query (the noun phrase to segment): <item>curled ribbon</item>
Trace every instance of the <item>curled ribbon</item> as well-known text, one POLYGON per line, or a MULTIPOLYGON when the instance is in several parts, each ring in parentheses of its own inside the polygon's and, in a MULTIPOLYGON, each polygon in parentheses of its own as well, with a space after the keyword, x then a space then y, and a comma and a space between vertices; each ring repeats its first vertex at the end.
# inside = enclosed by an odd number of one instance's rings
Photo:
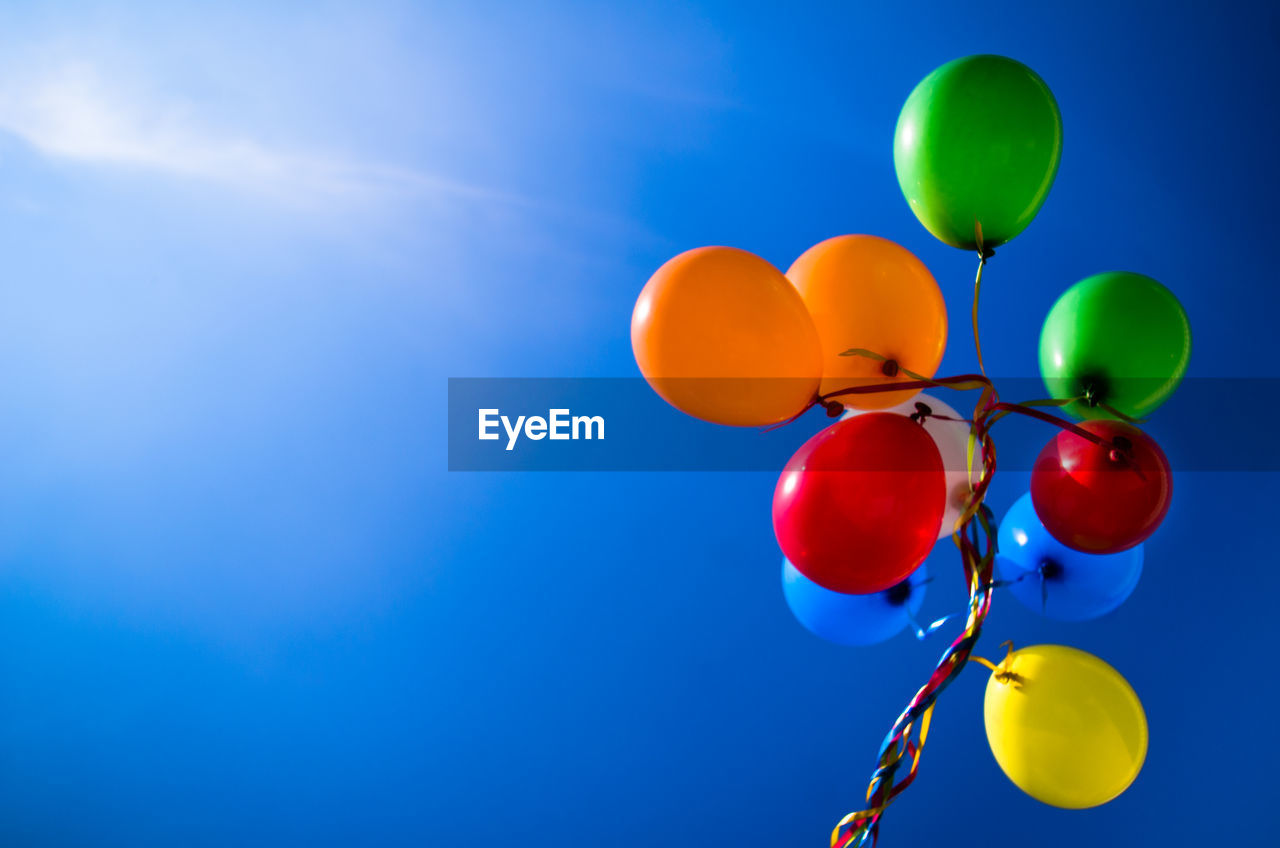
MULTIPOLYGON (((996 468, 996 453, 990 430, 995 423, 1012 413, 1032 417, 1123 453, 1125 449, 1039 407, 1060 407, 1087 398, 1036 400, 1023 403, 1003 402, 984 368, 978 330, 978 305, 983 269, 994 252, 979 245, 979 266, 975 281, 972 315, 975 347, 980 373, 932 379, 901 368, 895 361, 887 376, 904 375, 908 380, 874 385, 855 386, 815 397, 812 405, 823 405, 831 413, 838 398, 852 395, 908 389, 945 388, 980 391, 970 425, 967 449, 967 466, 970 489, 969 501, 957 520, 952 537, 958 549, 968 589, 968 610, 963 629, 941 656, 927 682, 921 686, 891 728, 882 743, 866 795, 866 807, 843 816, 831 833, 830 848, 858 848, 876 844, 882 817, 893 800, 911 784, 917 774, 937 698, 971 660, 991 668, 994 672, 1015 678, 1008 669, 972 654, 990 609, 993 591, 999 583, 993 577, 996 551, 994 517, 983 502, 996 468)), ((855 347, 840 355, 861 356, 890 363, 884 355, 855 347)))

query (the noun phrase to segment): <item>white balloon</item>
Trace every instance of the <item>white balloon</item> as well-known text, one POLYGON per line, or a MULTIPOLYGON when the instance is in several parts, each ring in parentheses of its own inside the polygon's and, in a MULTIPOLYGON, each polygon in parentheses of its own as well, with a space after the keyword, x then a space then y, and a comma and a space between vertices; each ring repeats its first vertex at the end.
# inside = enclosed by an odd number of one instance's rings
MULTIPOLYGON (((953 535, 955 523, 964 510, 969 494, 967 463, 969 424, 963 420, 945 420, 934 416, 944 416, 950 419, 962 419, 966 418, 936 396, 921 393, 898 405, 882 410, 860 410, 848 407, 841 419, 876 411, 898 414, 909 417, 917 412, 916 403, 924 403, 932 413, 925 418, 923 426, 933 439, 942 458, 946 479, 947 500, 937 539, 953 535)), ((975 454, 974 480, 978 475, 978 459, 975 454)))

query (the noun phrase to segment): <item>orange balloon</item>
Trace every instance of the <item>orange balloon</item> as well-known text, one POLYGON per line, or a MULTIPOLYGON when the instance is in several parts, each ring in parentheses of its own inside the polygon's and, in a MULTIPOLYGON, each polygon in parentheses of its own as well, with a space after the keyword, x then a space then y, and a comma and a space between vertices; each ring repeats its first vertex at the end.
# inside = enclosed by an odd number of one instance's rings
MULTIPOLYGON (((841 389, 909 380, 902 369, 930 378, 936 373, 946 345, 947 319, 944 297, 927 267, 909 251, 890 240, 868 235, 845 235, 826 240, 805 251, 786 273, 801 295, 818 331, 823 350, 823 377, 820 390, 824 395, 841 389), (869 350, 890 359, 890 363, 859 356, 839 356, 841 352, 854 348, 869 350)), ((847 406, 865 410, 887 409, 910 399, 917 391, 904 390, 843 396, 835 399, 847 406)))
POLYGON ((786 277, 768 261, 743 250, 716 246, 690 250, 667 261, 648 281, 637 300, 632 316, 631 335, 635 359, 648 382, 668 403, 693 416, 716 423, 739 426, 757 426, 779 423, 802 411, 815 397, 821 376, 822 356, 818 335, 801 298, 786 277))

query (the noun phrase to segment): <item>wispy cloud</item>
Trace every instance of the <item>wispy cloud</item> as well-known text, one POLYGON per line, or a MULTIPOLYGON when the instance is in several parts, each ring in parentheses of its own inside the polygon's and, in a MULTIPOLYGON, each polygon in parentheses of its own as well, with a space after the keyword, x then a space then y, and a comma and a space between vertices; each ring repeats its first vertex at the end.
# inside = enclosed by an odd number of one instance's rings
POLYGON ((17 137, 45 155, 100 166, 114 166, 178 178, 199 180, 231 188, 285 198, 327 196, 354 199, 400 194, 440 201, 525 205, 519 196, 434 173, 317 152, 271 146, 249 135, 211 125, 192 102, 162 99, 127 89, 89 64, 73 63, 34 77, 0 82, 0 130, 17 137))

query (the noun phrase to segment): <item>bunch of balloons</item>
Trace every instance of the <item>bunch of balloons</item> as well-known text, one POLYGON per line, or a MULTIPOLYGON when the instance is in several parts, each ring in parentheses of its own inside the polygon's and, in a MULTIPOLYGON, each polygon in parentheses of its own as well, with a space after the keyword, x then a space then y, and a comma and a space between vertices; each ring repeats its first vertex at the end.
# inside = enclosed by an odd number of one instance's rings
POLYGON ((1038 613, 1064 620, 1085 620, 1110 612, 1131 594, 1143 569, 1143 542, 1157 529, 1169 509, 1173 486, 1169 463, 1159 446, 1136 425, 1175 391, 1191 355, 1188 318, 1173 294, 1154 279, 1126 271, 1096 274, 1070 287, 1050 310, 1041 334, 1039 360, 1049 397, 1021 403, 1004 402, 983 367, 977 317, 983 269, 997 248, 1022 233, 1044 203, 1057 173, 1062 143, 1061 113, 1049 88, 1033 70, 1007 57, 980 55, 957 59, 934 70, 911 91, 895 128, 894 162, 902 192, 918 220, 939 240, 978 254, 972 327, 980 374, 935 378, 949 332, 944 297, 928 268, 904 247, 872 235, 840 235, 809 248, 784 272, 758 256, 730 247, 700 247, 670 259, 648 280, 634 308, 630 334, 637 363, 653 389, 677 409, 710 422, 743 427, 778 427, 817 405, 838 419, 800 446, 781 473, 773 496, 772 521, 782 553, 784 598, 799 622, 818 636, 849 646, 881 642, 906 629, 928 633, 915 622, 928 580, 922 562, 948 536, 959 550, 970 597, 965 625, 884 740, 868 790, 868 806, 846 816, 831 834, 832 847, 872 844, 887 806, 914 779, 937 697, 971 660, 991 668, 984 708, 987 737, 996 761, 1016 786, 1045 803, 1066 808, 1092 807, 1115 798, 1135 780, 1147 752, 1147 725, 1142 705, 1129 683, 1101 658, 1066 646, 1012 647, 998 664, 972 654, 998 586, 1038 613), (1030 486, 997 527, 984 501, 996 465, 992 425, 1008 414, 1023 414, 1059 427, 1034 462, 1030 486), (938 389, 980 392, 972 414, 962 415, 936 395, 938 389))

